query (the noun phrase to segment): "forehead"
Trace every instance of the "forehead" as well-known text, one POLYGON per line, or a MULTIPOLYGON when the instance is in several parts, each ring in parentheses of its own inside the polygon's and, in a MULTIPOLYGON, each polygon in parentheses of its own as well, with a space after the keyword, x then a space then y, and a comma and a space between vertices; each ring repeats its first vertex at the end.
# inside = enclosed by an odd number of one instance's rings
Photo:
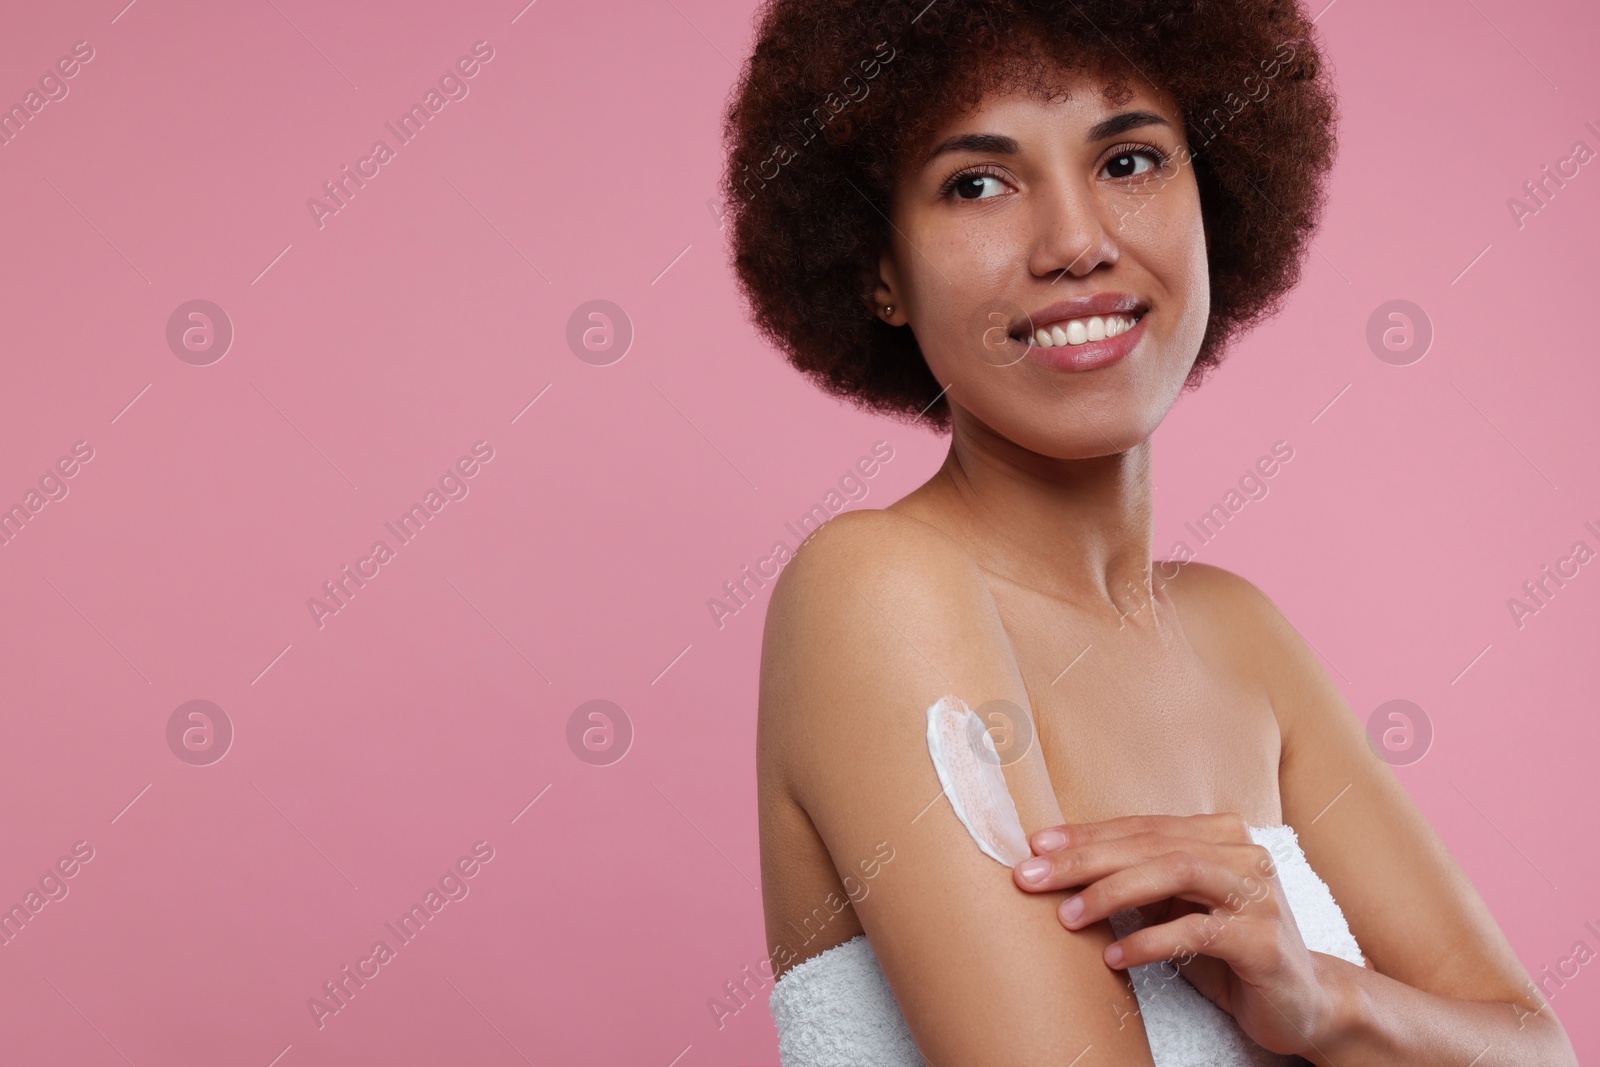
POLYGON ((1158 116, 1181 131, 1181 118, 1172 96, 1137 75, 1113 83, 1102 76, 1077 73, 1059 75, 1060 81, 1050 88, 1006 86, 985 91, 975 105, 950 113, 933 126, 925 147, 929 148, 952 133, 995 127, 1011 127, 1025 133, 1026 128, 1043 126, 1106 127, 1106 134, 1116 135, 1104 120, 1128 112, 1146 112, 1158 116))
POLYGON ((1181 111, 1173 95, 1151 81, 1124 56, 1088 41, 1074 42, 1067 53, 1036 35, 1018 34, 1001 53, 979 57, 970 52, 954 60, 952 69, 921 112, 904 125, 892 151, 900 179, 916 175, 939 145, 953 136, 965 133, 1006 132, 1023 142, 1039 135, 1055 140, 1068 133, 1075 141, 1096 124, 1120 112, 1143 110, 1163 117, 1180 138, 1183 134, 1181 111))

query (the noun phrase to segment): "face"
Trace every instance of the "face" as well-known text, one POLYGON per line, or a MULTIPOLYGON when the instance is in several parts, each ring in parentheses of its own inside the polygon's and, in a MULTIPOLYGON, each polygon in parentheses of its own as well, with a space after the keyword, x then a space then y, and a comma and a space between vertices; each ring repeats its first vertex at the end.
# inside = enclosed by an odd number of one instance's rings
POLYGON ((1199 199, 1181 117, 1170 96, 1133 77, 1131 100, 1108 105, 1096 80, 1075 80, 1069 100, 1049 102, 1029 94, 993 95, 946 125, 904 162, 892 201, 890 245, 881 257, 873 307, 884 321, 910 327, 952 407, 956 435, 992 433, 1033 452, 1056 458, 1084 458, 1124 451, 1148 439, 1180 393, 1204 336, 1209 308, 1207 262, 1199 199))

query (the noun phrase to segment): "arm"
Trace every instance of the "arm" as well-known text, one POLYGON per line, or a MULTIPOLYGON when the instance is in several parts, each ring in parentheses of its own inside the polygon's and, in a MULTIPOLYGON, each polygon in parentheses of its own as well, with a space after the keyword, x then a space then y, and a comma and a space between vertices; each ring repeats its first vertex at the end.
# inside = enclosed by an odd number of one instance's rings
MULTIPOLYGON (((784 571, 770 603, 763 645, 759 742, 842 869, 884 840, 896 852, 855 908, 920 1051, 936 1067, 996 1064, 1152 1067, 1143 1021, 1126 1010, 1133 998, 1127 975, 1107 969, 1100 955, 1113 938, 1108 922, 1074 934, 1062 929, 1053 911, 1066 892, 1024 894, 1014 886, 1010 868, 982 854, 943 796, 927 747, 925 710, 941 696, 953 692, 973 707, 1002 698, 1033 714, 1012 651, 981 573, 961 548, 931 527, 889 512, 861 511, 840 515, 814 534, 784 571)), ((1026 833, 1063 821, 1037 744, 1003 771, 1026 833)))
POLYGON ((1388 765, 1370 751, 1364 729, 1306 642, 1265 595, 1249 582, 1216 568, 1203 568, 1223 607, 1251 637, 1284 738, 1279 777, 1284 821, 1295 826, 1308 860, 1330 887, 1373 970, 1357 967, 1333 956, 1314 954, 1341 1007, 1339 1020, 1318 1043, 1318 1065, 1370 1062, 1450 1062, 1481 1067, 1504 1065, 1577 1065, 1575 1054, 1562 1026, 1542 1000, 1480 896, 1388 765))

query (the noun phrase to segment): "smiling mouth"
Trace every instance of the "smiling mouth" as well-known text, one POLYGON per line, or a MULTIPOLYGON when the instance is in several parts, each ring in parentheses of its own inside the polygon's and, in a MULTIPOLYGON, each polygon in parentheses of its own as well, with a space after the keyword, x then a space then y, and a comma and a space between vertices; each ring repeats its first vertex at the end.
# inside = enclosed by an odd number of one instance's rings
POLYGON ((1041 348, 1070 347, 1115 337, 1132 329, 1148 312, 1148 307, 1134 312, 1087 316, 1061 320, 1036 328, 1031 334, 1020 332, 1011 334, 1012 339, 1041 348))

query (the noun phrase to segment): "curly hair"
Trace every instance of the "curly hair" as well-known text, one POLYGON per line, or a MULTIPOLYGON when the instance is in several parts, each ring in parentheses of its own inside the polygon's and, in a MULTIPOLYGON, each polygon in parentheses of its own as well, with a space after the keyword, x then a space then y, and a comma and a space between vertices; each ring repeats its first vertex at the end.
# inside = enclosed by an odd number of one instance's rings
POLYGON ((867 301, 888 236, 891 195, 906 153, 990 91, 1020 89, 1053 96, 1069 71, 1103 75, 1114 104, 1127 101, 1130 69, 1171 94, 1184 118, 1206 237, 1211 299, 1209 324, 1184 389, 1198 387, 1236 336, 1276 313, 1300 277, 1301 261, 1322 213, 1325 183, 1336 149, 1336 105, 1331 71, 1298 0, 932 0, 770 0, 760 13, 757 38, 725 112, 723 134, 728 153, 720 187, 732 229, 732 260, 738 284, 758 331, 819 387, 857 406, 911 423, 924 416, 942 433, 950 428, 949 406, 910 329, 895 328, 873 315, 867 301))

